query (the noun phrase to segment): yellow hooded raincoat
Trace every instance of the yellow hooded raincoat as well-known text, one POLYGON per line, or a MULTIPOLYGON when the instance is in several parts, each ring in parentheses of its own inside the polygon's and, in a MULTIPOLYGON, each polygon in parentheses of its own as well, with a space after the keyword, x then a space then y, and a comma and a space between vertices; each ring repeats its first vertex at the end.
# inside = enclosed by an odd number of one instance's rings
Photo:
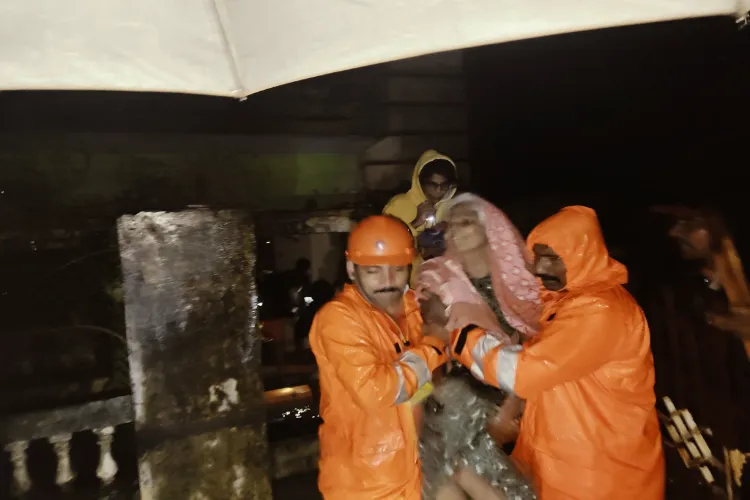
MULTIPOLYGON (((427 200, 426 196, 423 191, 419 180, 419 176, 423 168, 429 163, 436 160, 445 160, 453 164, 455 169, 455 164, 452 159, 434 150, 428 150, 423 153, 417 162, 413 171, 411 188, 408 192, 396 195, 387 203, 383 210, 384 214, 391 215, 398 218, 407 224, 416 238, 425 228, 424 226, 413 227, 409 224, 417 217, 417 207, 427 200)), ((438 221, 444 220, 445 202, 450 199, 455 195, 456 187, 447 192, 444 198, 436 204, 436 217, 438 221)))
POLYGON ((537 485, 540 500, 663 500, 665 477, 661 437, 655 406, 654 382, 655 377, 648 325, 642 310, 622 285, 627 282, 627 270, 622 264, 609 257, 595 212, 589 208, 577 206, 566 208, 540 224, 528 237, 529 248, 538 243, 547 245, 559 255, 566 267, 566 289, 560 292, 545 292, 540 333, 521 347, 506 347, 478 328, 466 328, 454 334, 453 350, 457 357, 485 382, 510 390, 527 401, 514 456, 527 467, 537 485))
MULTIPOLYGON (((429 163, 436 160, 445 160, 451 163, 455 169, 455 164, 452 159, 434 150, 427 150, 421 156, 417 162, 413 171, 411 188, 407 192, 394 196, 383 209, 383 213, 396 217, 408 225, 415 238, 424 230, 426 226, 413 227, 409 224, 417 217, 417 207, 427 200, 420 183, 419 176, 423 168, 429 163)), ((446 201, 451 199, 456 193, 455 187, 446 193, 443 199, 436 204, 436 218, 438 222, 445 220, 446 201)), ((417 269, 423 260, 418 254, 413 265, 412 282, 416 276, 417 269)))

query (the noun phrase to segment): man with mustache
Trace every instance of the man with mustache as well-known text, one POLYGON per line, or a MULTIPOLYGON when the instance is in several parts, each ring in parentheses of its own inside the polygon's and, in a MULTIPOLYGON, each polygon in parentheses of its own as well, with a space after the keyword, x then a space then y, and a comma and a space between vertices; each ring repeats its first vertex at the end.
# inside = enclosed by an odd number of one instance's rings
POLYGON ((422 338, 422 321, 416 296, 408 288, 411 264, 415 255, 413 238, 407 226, 396 218, 380 215, 366 218, 354 228, 349 237, 347 252, 347 273, 353 282, 317 313, 310 334, 310 343, 319 368, 321 393, 320 413, 323 420, 319 433, 320 441, 319 488, 326 500, 420 500, 421 480, 417 435, 419 408, 417 404, 429 390, 432 372, 447 361, 443 342, 433 337, 422 338))
POLYGON ((575 206, 565 208, 536 227, 526 242, 535 255, 534 271, 544 286, 544 309, 539 334, 521 346, 506 346, 489 333, 470 325, 453 334, 452 350, 455 356, 481 380, 510 391, 527 401, 513 456, 526 466, 534 479, 540 500, 586 499, 591 500, 660 500, 664 498, 664 466, 660 432, 655 405, 654 385, 655 377, 648 325, 641 309, 623 286, 627 281, 627 268, 609 256, 595 212, 588 207, 575 206))

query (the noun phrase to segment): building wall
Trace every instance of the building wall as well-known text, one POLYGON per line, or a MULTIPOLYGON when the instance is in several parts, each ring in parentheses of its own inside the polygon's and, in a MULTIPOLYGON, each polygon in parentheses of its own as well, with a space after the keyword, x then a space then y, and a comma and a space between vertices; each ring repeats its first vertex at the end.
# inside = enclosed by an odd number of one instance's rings
POLYGON ((467 184, 469 180, 466 94, 463 67, 463 52, 458 51, 425 56, 386 64, 381 67, 384 83, 382 98, 383 113, 382 123, 383 137, 365 152, 363 159, 363 175, 365 188, 374 192, 392 192, 407 184, 411 177, 416 160, 426 149, 435 149, 450 156, 457 162, 462 184, 467 184))
POLYGON ((0 225, 4 232, 20 230, 28 232, 34 228, 80 228, 83 219, 98 219, 110 225, 115 218, 123 213, 144 210, 175 210, 191 205, 202 205, 246 208, 254 210, 299 210, 354 205, 363 196, 357 152, 330 152, 284 153, 218 153, 43 152, 0 153, 0 225))
POLYGON ((109 217, 140 209, 175 209, 190 204, 243 206, 257 210, 301 210, 337 208, 389 196, 407 185, 415 162, 424 149, 435 148, 457 160, 463 182, 468 180, 467 118, 462 52, 450 52, 390 63, 291 84, 254 95, 244 102, 207 97, 116 93, 0 93, 0 186, 3 208, 0 219, 3 228, 35 226, 30 219, 45 212, 44 225, 67 209, 95 208, 94 212, 109 217))

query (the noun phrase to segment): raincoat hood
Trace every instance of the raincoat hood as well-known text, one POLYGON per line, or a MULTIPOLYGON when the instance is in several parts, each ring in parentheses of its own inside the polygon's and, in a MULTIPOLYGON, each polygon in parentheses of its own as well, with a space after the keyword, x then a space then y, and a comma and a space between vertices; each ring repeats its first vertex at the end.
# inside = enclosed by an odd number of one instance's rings
MULTIPOLYGON (((426 201, 427 198, 423 191, 419 180, 419 176, 425 166, 431 162, 437 160, 445 160, 451 163, 455 170, 456 166, 453 160, 449 157, 440 153, 435 150, 426 150, 421 156, 417 162, 413 171, 411 187, 407 194, 411 201, 417 206, 426 201)), ((456 186, 450 189, 441 201, 450 199, 456 194, 456 186)))
POLYGON ((566 284, 565 291, 574 292, 585 289, 589 293, 593 289, 602 290, 627 283, 627 267, 609 256, 596 213, 593 209, 582 206, 571 206, 565 208, 542 222, 532 231, 527 239, 528 248, 533 251, 534 244, 545 244, 559 255, 566 267, 566 284))

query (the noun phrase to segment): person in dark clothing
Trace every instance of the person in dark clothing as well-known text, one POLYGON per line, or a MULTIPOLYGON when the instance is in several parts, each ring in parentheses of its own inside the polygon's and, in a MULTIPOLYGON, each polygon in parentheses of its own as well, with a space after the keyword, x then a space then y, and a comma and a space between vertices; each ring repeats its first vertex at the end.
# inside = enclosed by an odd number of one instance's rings
POLYGON ((310 295, 308 293, 311 282, 310 272, 311 268, 311 263, 309 259, 305 258, 301 258, 296 261, 294 268, 286 273, 286 286, 291 300, 294 307, 299 308, 304 307, 304 297, 310 295))
POLYGON ((309 302, 301 306, 295 326, 295 341, 298 351, 307 348, 307 340, 312 323, 315 315, 322 306, 333 298, 335 293, 335 289, 331 284, 324 280, 318 280, 311 284, 309 291, 309 295, 304 296, 303 300, 309 298, 309 302))
MULTIPOLYGON (((750 397, 750 368, 741 339, 711 324, 706 318, 723 317, 730 309, 730 301, 710 259, 715 243, 729 237, 725 230, 721 236, 716 232, 723 224, 702 225, 698 211, 662 207, 655 211, 673 216, 669 226, 653 224, 651 238, 645 232, 641 239, 653 242, 648 247, 638 246, 646 254, 634 259, 642 264, 631 267, 633 293, 642 304, 650 325, 656 372, 656 394, 660 402, 667 396, 679 410, 687 410, 701 429, 711 429, 702 433, 719 465, 732 455, 747 453, 750 449, 750 397)), ((673 450, 665 452, 667 465, 667 498, 690 500, 710 498, 713 493, 697 469, 686 467, 679 455, 673 450)), ((734 488, 735 497, 747 498, 748 491, 741 491, 736 477, 721 478, 724 467, 710 467, 715 479, 712 489, 734 488)))

